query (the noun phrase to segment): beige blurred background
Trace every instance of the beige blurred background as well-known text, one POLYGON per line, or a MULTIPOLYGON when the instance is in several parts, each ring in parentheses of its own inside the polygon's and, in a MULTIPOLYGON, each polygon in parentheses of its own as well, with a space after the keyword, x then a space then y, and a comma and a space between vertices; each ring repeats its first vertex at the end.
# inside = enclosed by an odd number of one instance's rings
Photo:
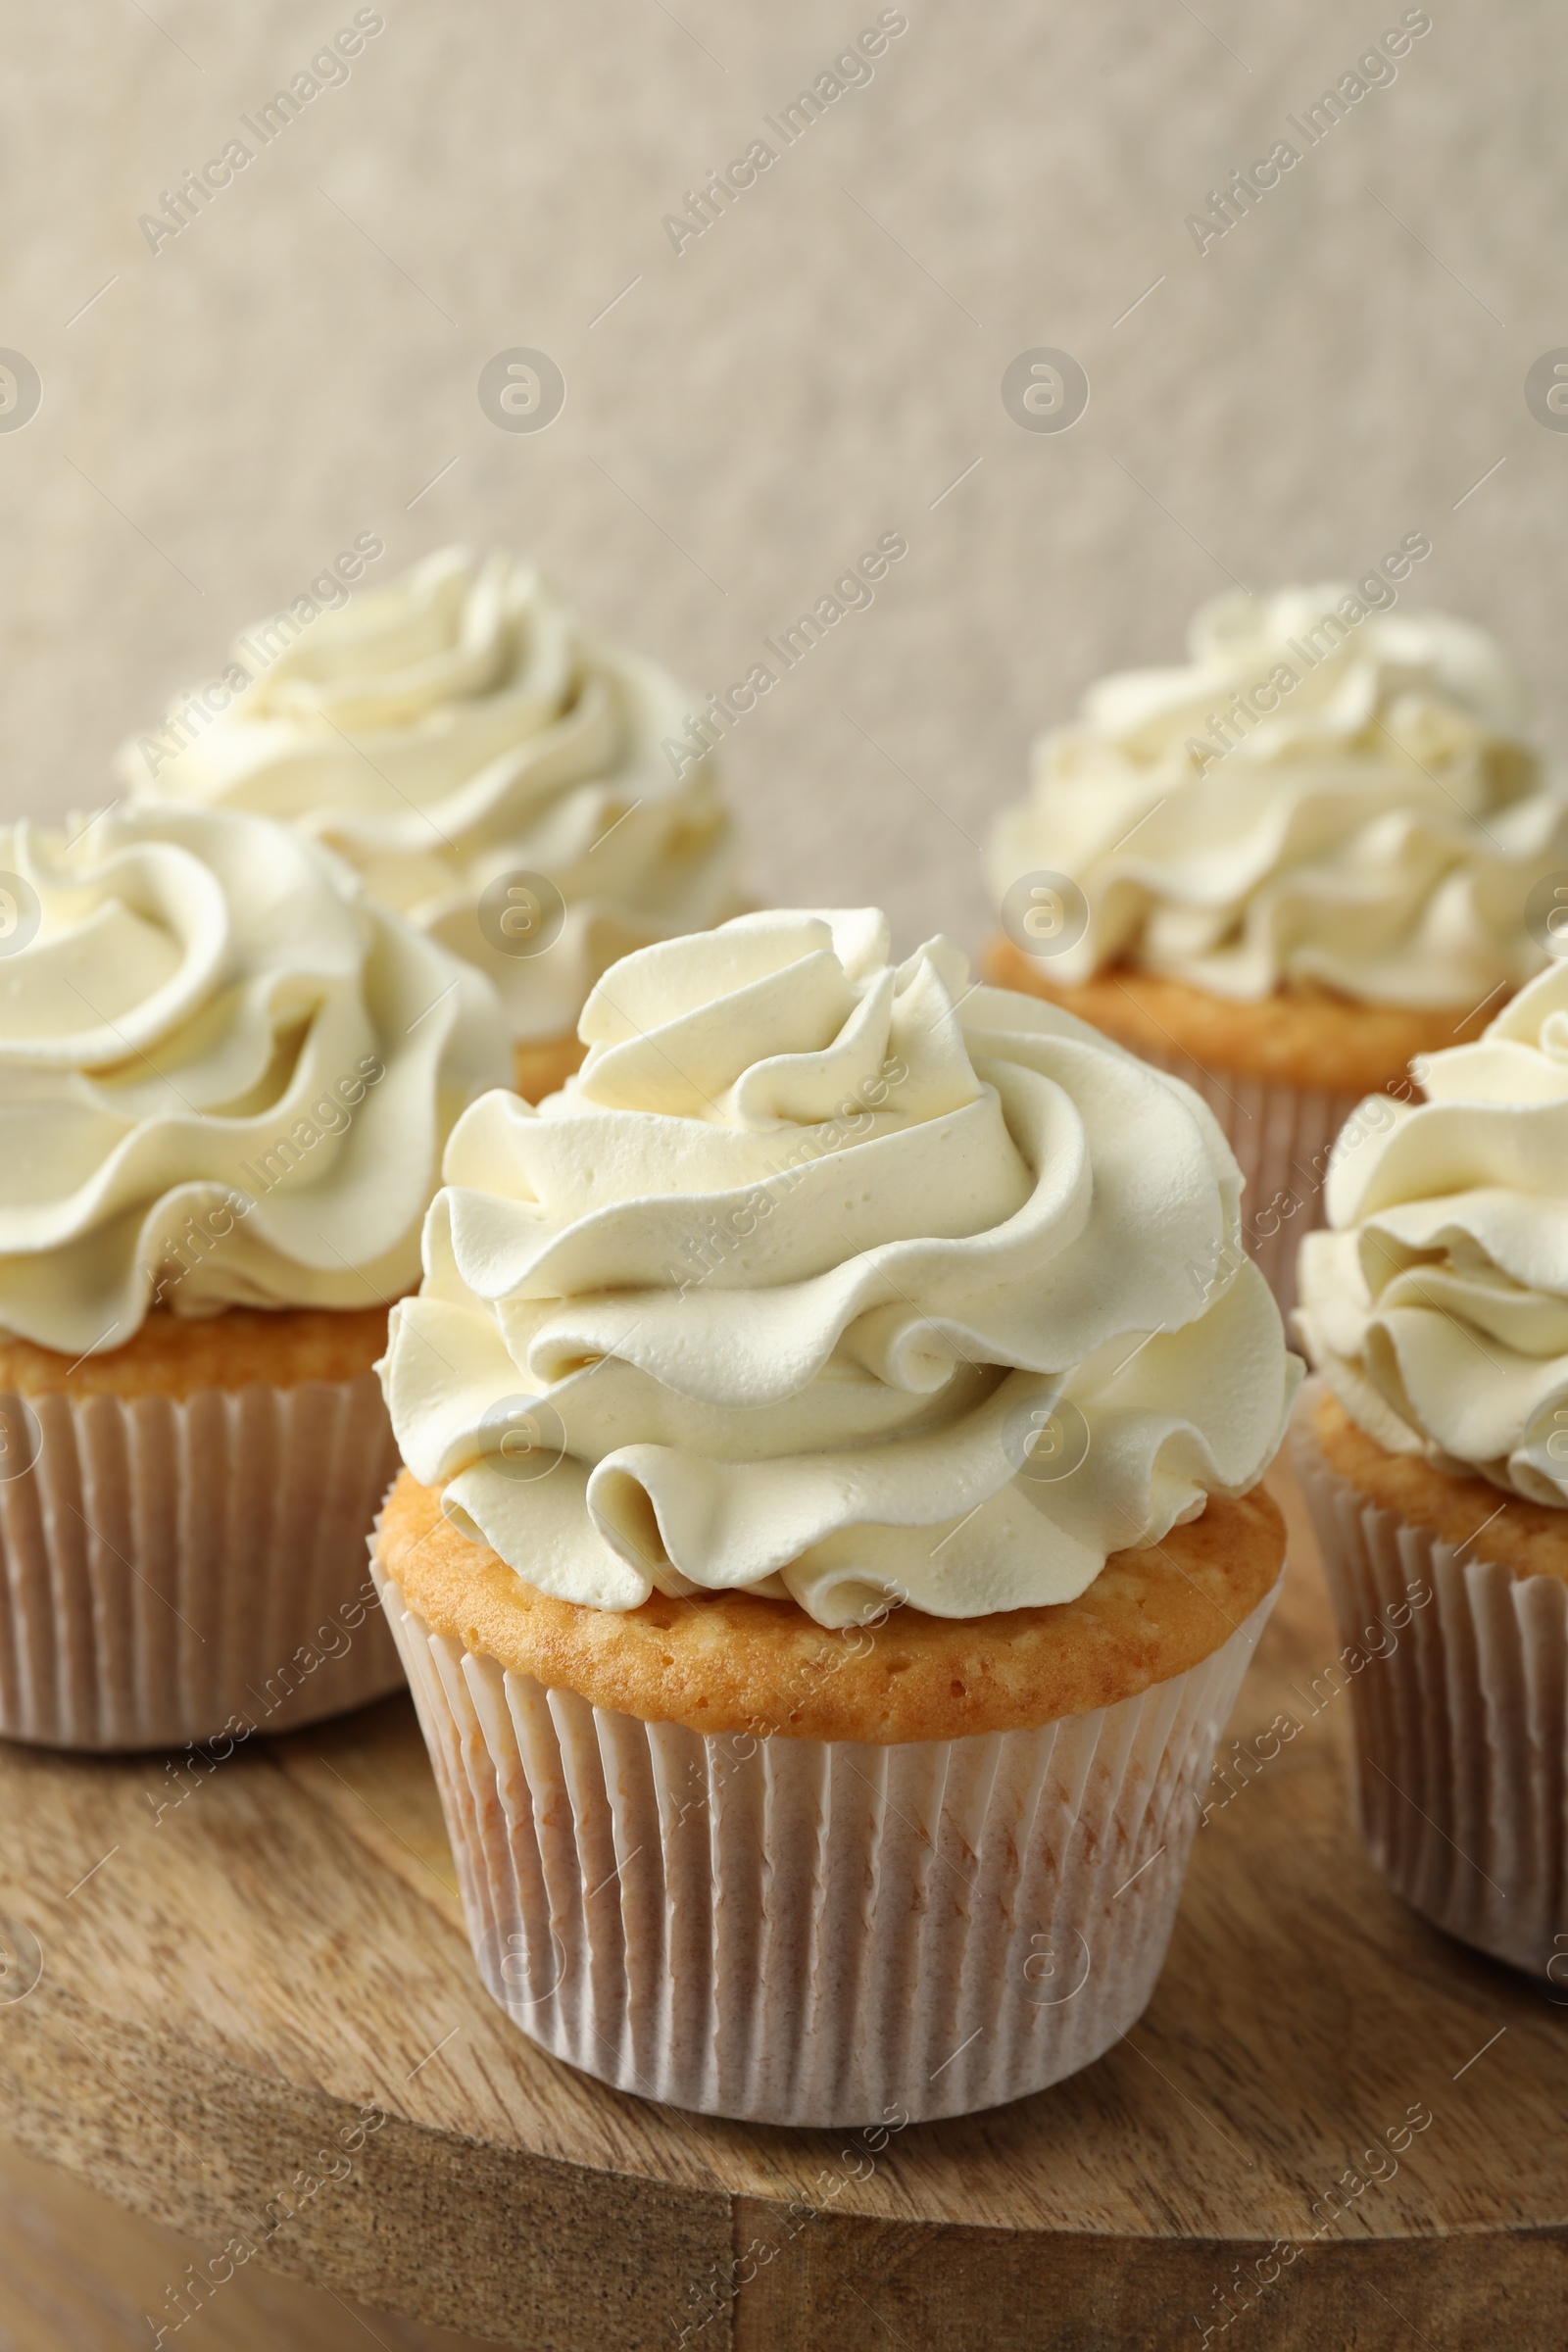
POLYGON ((0 164, 12 231, 1 340, 37 368, 43 404, 24 429, 0 433, 6 813, 93 806, 118 739, 217 667, 234 630, 293 597, 361 531, 385 539, 374 580, 458 536, 526 548, 590 617, 662 658, 699 691, 727 685, 884 530, 904 533, 910 553, 738 729, 726 761, 761 898, 888 903, 906 948, 939 925, 977 947, 988 920, 974 845, 1022 779, 1027 740, 1109 664, 1175 659, 1191 607, 1225 586, 1359 570, 1411 529, 1435 543, 1411 589, 1495 628, 1515 651, 1559 740, 1568 722, 1555 658, 1568 442, 1526 411, 1526 368, 1568 337, 1563 271, 1568 42, 1547 0, 1433 0, 1430 31, 1234 230, 1200 257, 1184 220, 1234 168, 1261 155, 1404 9, 1298 0, 1011 0, 984 9, 907 0, 907 27, 712 228, 674 252, 661 218, 750 141, 880 13, 857 0, 804 0, 778 13, 708 0, 583 0, 570 10, 392 0, 350 69, 154 256, 136 222, 356 17, 351 3, 104 0, 40 11, 12 4, 0 116, 0 164), (999 394, 1007 362, 1038 345, 1065 349, 1089 374, 1091 403, 1070 432, 1020 430, 999 394), (475 395, 484 363, 514 345, 545 350, 565 375, 566 406, 547 431, 500 431, 475 395))

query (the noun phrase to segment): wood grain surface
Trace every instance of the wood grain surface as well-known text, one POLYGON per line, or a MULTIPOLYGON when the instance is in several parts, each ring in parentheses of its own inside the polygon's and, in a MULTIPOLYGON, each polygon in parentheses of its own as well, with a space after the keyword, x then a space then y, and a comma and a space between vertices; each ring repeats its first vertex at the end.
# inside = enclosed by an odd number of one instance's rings
MULTIPOLYGON (((144 2352, 157 2336, 151 2315, 168 2313, 168 2293, 204 2265, 209 2248, 111 2202, 67 2174, 0 2141, 0 2344, 6 2352, 144 2352)), ((191 2320, 164 2339, 186 2352, 341 2352, 354 2343, 367 2352, 378 2341, 386 2352, 476 2352, 480 2340, 360 2305, 258 2265, 246 2267, 203 2298, 191 2320)))
POLYGON ((985 2352, 1197 2344, 1237 2330, 1249 2346, 1558 2348, 1568 2313, 1568 2076, 1558 1996, 1447 1942, 1402 1909, 1367 1863, 1350 1823, 1347 1680, 1294 1483, 1282 1467, 1272 1480, 1294 1530, 1292 1576, 1224 1744, 1166 1970, 1146 2016, 1103 2061, 1049 2092, 976 2118, 897 2132, 872 2152, 859 2134, 791 2133, 689 2117, 609 2091, 538 2051, 481 1992, 469 1960, 442 1821, 412 1708, 404 1699, 178 1776, 160 1758, 103 1761, 0 1751, 0 1905, 10 1934, 0 1984, 0 2099, 11 2137, 221 2260, 237 2240, 250 2261, 410 2318, 535 2348, 700 2346, 863 2352, 901 2343, 985 2352))

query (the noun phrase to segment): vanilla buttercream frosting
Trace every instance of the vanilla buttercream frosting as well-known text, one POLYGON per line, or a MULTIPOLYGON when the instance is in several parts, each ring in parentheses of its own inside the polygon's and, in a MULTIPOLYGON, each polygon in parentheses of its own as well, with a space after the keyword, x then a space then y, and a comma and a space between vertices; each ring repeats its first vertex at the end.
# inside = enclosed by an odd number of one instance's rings
POLYGON ((500 994, 514 1038, 534 1041, 570 1033, 593 980, 630 948, 710 923, 736 910, 733 827, 718 792, 711 756, 688 750, 690 699, 656 662, 591 637, 524 562, 454 547, 306 624, 272 653, 283 617, 241 634, 232 657, 244 685, 216 716, 191 696, 177 721, 123 746, 118 767, 137 798, 257 810, 304 829, 355 864, 371 893, 488 974, 500 994), (518 873, 541 877, 559 896, 559 932, 540 953, 515 954, 479 907, 485 889, 518 873), (672 762, 663 746, 677 738, 685 756, 672 762))
POLYGON ((1477 1043, 1435 1054, 1418 1067, 1427 1101, 1405 1104, 1376 1096, 1354 1112, 1335 1149, 1325 1192, 1331 1229, 1306 1237, 1300 1254, 1298 1325, 1311 1359, 1351 1417, 1388 1451, 1424 1454, 1443 1470, 1485 1477, 1501 1490, 1552 1505, 1568 1501, 1568 963, 1550 965, 1501 1011, 1477 1043))
POLYGON ((368 901, 354 873, 318 845, 262 817, 213 809, 111 810, 67 835, 21 822, 0 831, 0 1329, 74 1356, 123 1346, 154 1303, 193 1316, 230 1305, 366 1307, 417 1279, 421 1220, 438 1179, 442 1147, 462 1109, 509 1075, 510 1055, 499 1006, 486 980, 391 912, 368 901))
POLYGON ((1237 1001, 1260 1001, 1283 985, 1324 985, 1357 1002, 1416 1008, 1475 1004, 1533 975, 1544 958, 1526 927, 1525 903, 1535 881, 1568 863, 1568 799, 1543 782, 1520 682, 1488 635, 1451 616, 1390 609, 1396 591, 1377 576, 1360 584, 1224 595, 1199 611, 1191 627, 1189 666, 1110 676, 1087 695, 1079 721, 1037 742, 1029 797, 1003 814, 989 843, 988 871, 998 897, 1028 873, 1064 876, 1082 896, 1044 969, 1054 982, 1077 985, 1117 959, 1237 1001))
POLYGON ((1239 1171, 1214 1118, 1194 1093, 1046 1003, 969 983, 964 956, 940 936, 895 966, 881 914, 763 912, 631 955, 598 983, 581 1019, 589 1052, 579 1076, 538 1107, 498 1093, 475 1104, 455 1129, 425 1231, 423 1288, 394 1309, 382 1377, 404 1458, 459 1526, 545 1592, 608 1610, 732 1587, 795 1600, 825 1626, 856 1621, 892 1598, 949 1618, 1061 1601, 1081 1592, 1114 1550, 1145 1544, 1259 1479, 1279 1441, 1296 1372, 1267 1285, 1239 1248, 1239 1171))

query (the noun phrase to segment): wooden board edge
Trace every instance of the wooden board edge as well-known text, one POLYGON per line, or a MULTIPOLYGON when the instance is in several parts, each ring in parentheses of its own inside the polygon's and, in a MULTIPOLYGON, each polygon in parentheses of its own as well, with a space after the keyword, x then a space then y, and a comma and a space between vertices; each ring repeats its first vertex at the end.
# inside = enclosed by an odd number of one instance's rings
POLYGON ((1509 2352, 1561 2352, 1568 2298, 1568 2224, 1395 2238, 1347 2237, 1314 2244, 1048 2234, 960 2225, 878 2224, 820 2211, 804 2222, 761 2199, 738 2198, 731 2267, 734 2352, 889 2352, 889 2347, 941 2345, 943 2352, 1164 2352, 1177 2345, 1219 2347, 1233 2325, 1247 2352, 1298 2352, 1301 2346, 1354 2345, 1357 2352, 1471 2352, 1479 2344, 1506 2344, 1509 2352), (756 2248, 786 2236, 775 2259, 759 2265, 756 2248))
MULTIPOLYGON (((214 2286, 249 2260, 414 2319, 530 2348, 546 2343, 573 2352, 662 2352, 691 2281, 726 2260, 734 2231, 730 2199, 720 2192, 680 2188, 433 2130, 364 2104, 224 2063, 170 2037, 124 2024, 62 1989, 44 1986, 0 2010, 0 2109, 15 2142, 134 2211, 209 2247, 214 2286)), ((165 2310, 149 2314, 149 2342, 196 2313, 211 2292, 201 2274, 170 2280, 165 2310)), ((704 2352, 728 2352, 732 2333, 726 2315, 703 2331, 704 2352)))
MULTIPOLYGON (((45 1987, 0 2012, 0 2095, 18 2142, 128 2207, 197 2239, 217 2282, 249 2259, 383 2309, 506 2343, 577 2352, 884 2352, 890 2336, 954 2352, 1085 2352, 1214 2340, 1245 2316, 1252 2350, 1353 2339, 1364 2352, 1395 2352, 1417 2332, 1438 2352, 1459 2352, 1504 2326, 1510 2352, 1558 2352, 1568 2288, 1568 2224, 1289 2247, 1230 2239, 1151 2240, 864 2219, 816 2205, 677 2188, 432 2131, 376 2108, 227 2065, 155 2033, 129 2028, 66 1991, 45 1987)), ((150 2341, 202 2307, 206 2281, 190 2265, 148 2319, 150 2341)))

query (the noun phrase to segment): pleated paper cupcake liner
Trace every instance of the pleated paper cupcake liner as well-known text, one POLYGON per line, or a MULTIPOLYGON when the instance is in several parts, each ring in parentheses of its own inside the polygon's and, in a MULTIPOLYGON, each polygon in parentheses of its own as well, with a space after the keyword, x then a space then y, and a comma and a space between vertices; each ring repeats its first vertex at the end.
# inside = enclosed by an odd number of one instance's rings
POLYGON ((1343 1642, 1366 1658, 1349 1683, 1357 1750, 1359 1826, 1372 1856, 1402 1899, 1449 1935, 1541 1977, 1568 1951, 1568 1588, 1554 1576, 1520 1577, 1371 1503, 1331 1468, 1318 1443, 1312 1417, 1321 1385, 1305 1385, 1293 1428, 1293 1446, 1324 1559, 1343 1642))
POLYGON ((1363 1095, 1310 1089, 1209 1070, 1175 1048, 1157 1053, 1140 1048, 1140 1057, 1187 1082, 1214 1113, 1247 1181, 1242 1205, 1243 1243, 1265 1276, 1284 1316, 1297 1305, 1296 1265, 1301 1235, 1325 1224, 1323 1198, 1330 1148, 1363 1095))
POLYGON ((376 1568, 437 1775, 480 1977, 502 2008, 551 2053, 621 2089, 691 2110, 770 2124, 854 2126, 965 2114, 1040 2089, 1091 2062, 1121 2035, 1146 2007, 1163 1961, 1212 1755, 1274 1593, 1200 1666, 1102 1711, 1030 1730, 897 1745, 709 1735, 595 1707, 435 1635, 376 1568))
POLYGON ((376 1376, 368 1371, 350 1381, 168 1396, 0 1396, 0 1425, 19 1438, 9 1456, 24 1466, 0 1484, 0 1736, 68 1748, 126 1751, 289 1728, 357 1706, 399 1686, 402 1669, 368 1576, 365 1544, 399 1460, 376 1376))

